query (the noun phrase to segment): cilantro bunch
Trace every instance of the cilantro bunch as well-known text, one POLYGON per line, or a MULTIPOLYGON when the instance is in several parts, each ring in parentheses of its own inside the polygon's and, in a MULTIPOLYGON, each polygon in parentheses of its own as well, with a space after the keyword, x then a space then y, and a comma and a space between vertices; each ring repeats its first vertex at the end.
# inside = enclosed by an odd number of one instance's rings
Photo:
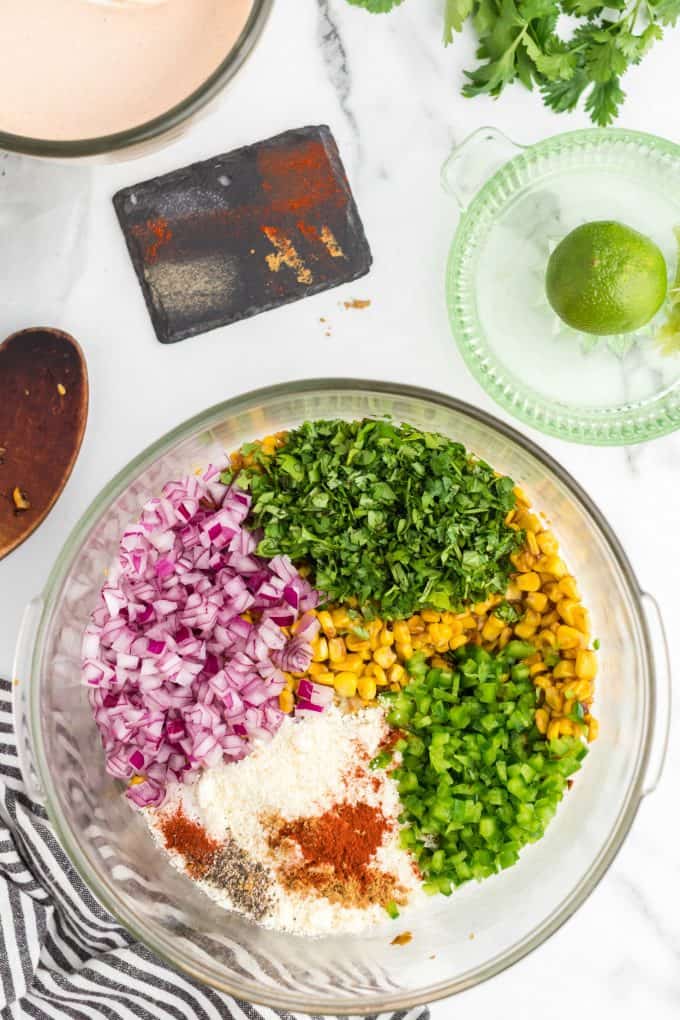
POLYGON ((289 434, 283 446, 272 456, 257 454, 255 466, 238 474, 237 483, 252 492, 251 521, 264 532, 257 552, 266 558, 285 553, 295 561, 305 560, 312 567, 314 585, 336 603, 355 597, 366 615, 378 614, 385 618, 404 618, 425 607, 447 610, 506 590, 511 569, 510 554, 522 544, 523 536, 505 525, 506 513, 516 505, 511 478, 498 476, 489 465, 470 456, 462 445, 440 435, 383 420, 344 421, 325 420, 308 422, 289 434))
MULTIPOLYGON (((629 67, 640 63, 655 41, 662 38, 664 26, 674 25, 680 16, 680 0, 615 0, 605 3, 600 0, 445 0, 444 43, 450 44, 466 22, 471 21, 479 41, 477 53, 480 63, 474 70, 465 72, 467 80, 462 93, 469 97, 486 93, 497 97, 511 82, 520 81, 529 89, 538 87, 547 106, 558 112, 573 110, 584 96, 586 109, 595 124, 605 127, 615 119, 625 98, 620 79, 629 67)), ((387 12, 403 0, 348 0, 373 12, 387 12)))

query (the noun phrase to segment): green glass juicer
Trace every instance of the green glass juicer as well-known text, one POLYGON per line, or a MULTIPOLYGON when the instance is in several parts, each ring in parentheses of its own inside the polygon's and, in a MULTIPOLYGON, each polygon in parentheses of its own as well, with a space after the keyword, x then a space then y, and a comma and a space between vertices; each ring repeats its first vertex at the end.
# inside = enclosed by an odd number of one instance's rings
POLYGON ((451 327, 466 364, 479 383, 509 413, 541 431, 571 441, 596 445, 628 445, 664 435, 680 427, 680 350, 673 353, 657 334, 669 311, 668 300, 651 322, 635 333, 603 337, 575 332, 562 323, 546 301, 544 281, 547 261, 556 244, 577 225, 593 220, 617 220, 652 238, 663 252, 669 271, 669 293, 676 276, 679 246, 673 228, 680 226, 680 145, 647 134, 617 129, 593 129, 560 134, 528 147, 519 146, 495 129, 483 127, 454 150, 442 169, 443 188, 456 198, 461 214, 446 269, 446 294, 451 327))

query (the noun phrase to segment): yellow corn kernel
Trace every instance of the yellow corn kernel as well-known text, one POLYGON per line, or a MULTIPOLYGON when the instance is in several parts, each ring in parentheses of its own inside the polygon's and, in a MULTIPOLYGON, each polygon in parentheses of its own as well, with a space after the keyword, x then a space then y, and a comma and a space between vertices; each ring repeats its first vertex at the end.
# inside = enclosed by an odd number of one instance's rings
POLYGON ((331 663, 335 664, 343 660, 346 654, 346 646, 343 638, 335 637, 329 640, 328 645, 328 658, 331 663))
POLYGON ((529 533, 537 533, 542 531, 542 526, 538 517, 527 510, 522 510, 517 515, 515 520, 519 527, 529 533))
POLYGON ((544 614, 542 618, 542 628, 549 628, 555 624, 559 623, 560 616, 556 608, 549 613, 544 614))
POLYGON ((425 632, 426 626, 425 622, 420 615, 416 614, 410 618, 407 622, 408 629, 411 634, 421 634, 425 632))
POLYGON ((513 490, 515 497, 518 506, 529 507, 531 504, 529 499, 525 492, 519 486, 515 486, 513 490))
POLYGON ((571 735, 573 732, 573 726, 569 719, 559 718, 561 719, 553 719, 548 726, 547 735, 549 740, 557 739, 562 735, 571 735))
POLYGON ((558 680, 571 678, 575 675, 574 664, 570 661, 563 659, 561 659, 553 669, 553 677, 558 680))
POLYGON ((312 652, 312 657, 314 662, 324 662, 328 657, 328 642, 325 636, 320 636, 312 640, 311 644, 312 652))
POLYGON ((384 647, 388 647, 394 644, 395 638, 393 633, 386 625, 381 631, 379 637, 379 645, 384 647))
POLYGON ((317 674, 314 678, 314 682, 328 686, 334 686, 336 675, 332 672, 328 671, 321 673, 317 674))
POLYGON ((558 648, 562 650, 575 649, 582 647, 584 640, 584 635, 579 631, 572 627, 565 625, 561 625, 557 627, 557 642, 558 648))
POLYGON ((387 675, 384 669, 376 663, 372 661, 365 664, 364 675, 373 677, 375 679, 377 686, 385 686, 387 683, 387 675))
POLYGON ((533 531, 526 531, 526 542, 529 552, 534 556, 538 556, 541 554, 536 535, 533 531))
POLYGON ((439 623, 431 623, 428 627, 428 635, 431 641, 437 646, 443 644, 442 652, 448 647, 448 643, 453 636, 452 628, 445 624, 439 623))
POLYGON ((412 658, 414 651, 412 644, 409 642, 400 642, 395 646, 396 654, 401 662, 406 662, 412 658))
POLYGON ((357 676, 352 672, 344 671, 336 674, 334 680, 334 687, 336 692, 339 696, 348 698, 356 695, 357 691, 357 676))
POLYGON ((282 712, 289 713, 293 710, 294 704, 294 698, 292 692, 287 689, 283 689, 279 695, 279 706, 282 712))
POLYGON ((532 569, 534 561, 534 557, 525 550, 523 550, 511 554, 510 559, 518 572, 524 572, 529 571, 532 569))
POLYGON ((276 450, 276 438, 272 435, 268 435, 261 440, 261 451, 266 455, 270 456, 274 454, 276 450))
POLYGON ((449 649, 453 651, 467 644, 469 640, 469 638, 466 634, 462 634, 455 637, 453 637, 449 643, 449 649))
POLYGON ((422 620, 426 623, 438 623, 440 619, 440 613, 433 610, 423 610, 420 614, 422 620))
POLYGON ((413 648, 417 650, 422 650, 426 646, 428 642, 426 633, 422 635, 414 635, 412 639, 413 648))
POLYGON ((542 552, 546 555, 555 555, 558 551, 559 547, 556 537, 549 531, 544 531, 537 536, 538 544, 542 552))
POLYGON ((545 691, 545 701, 551 710, 558 713, 562 711, 564 703, 564 698, 562 693, 554 686, 549 686, 545 691))
POLYGON ((548 673, 538 673, 533 678, 534 686, 545 690, 552 686, 553 682, 553 677, 548 673))
POLYGON ((472 614, 466 613, 461 615, 458 619, 463 631, 469 630, 476 629, 477 625, 477 622, 472 614))
POLYGON ((588 611, 584 606, 578 605, 574 612, 574 626, 585 635, 590 635, 590 616, 588 611))
POLYGON ((336 636, 336 631, 330 611, 323 610, 318 613, 318 617, 321 628, 326 637, 333 638, 336 636))
POLYGON ((373 675, 377 677, 378 671, 383 677, 382 683, 406 683, 408 677, 406 671, 401 663, 397 662, 386 671, 374 661, 373 666, 373 675))
POLYGON ((395 640, 398 644, 409 643, 411 638, 411 632, 406 622, 404 621, 397 621, 393 627, 393 632, 395 640))
POLYGON ((333 666, 337 671, 349 671, 358 674, 365 671, 365 664, 363 658, 357 654, 349 654, 333 666))
POLYGON ((295 678, 289 672, 284 672, 284 676, 286 684, 287 689, 293 691, 295 688, 295 678))
POLYGON ((324 672, 328 670, 328 663, 312 662, 308 668, 307 672, 310 676, 315 677, 324 672))
POLYGON ((365 640, 351 634, 344 637, 346 648, 350 651, 361 655, 366 658, 370 657, 371 645, 369 640, 365 640))
POLYGON ((597 719, 591 717, 588 722, 588 741, 591 742, 598 738, 599 731, 599 723, 597 719))
POLYGON ((538 708, 535 713, 535 724, 540 733, 546 734, 549 722, 549 714, 545 708, 538 708))
POLYGON ((543 585, 543 591, 547 596, 551 602, 556 603, 560 601, 562 597, 562 593, 560 591, 558 582, 550 581, 543 585))
POLYGON ((537 634, 536 639, 540 645, 550 648, 554 648, 556 644, 556 635, 547 629, 543 629, 537 634))
POLYGON ((390 647, 381 646, 373 654, 373 660, 385 669, 389 669, 396 661, 397 657, 390 647))
POLYGON ((140 774, 132 777, 127 784, 130 786, 135 786, 140 784, 146 780, 146 776, 144 774, 140 774))
POLYGON ((575 579, 572 575, 567 575, 560 580, 558 584, 559 589, 565 598, 571 599, 577 602, 580 598, 578 587, 575 579))
POLYGON ((527 594, 525 600, 527 606, 534 612, 541 614, 545 612, 548 602, 548 596, 544 592, 536 591, 527 594))
POLYGON ((430 660, 430 664, 432 668, 437 668, 441 669, 450 670, 451 664, 440 656, 436 655, 430 660))
POLYGON ((539 570, 553 576, 559 580, 567 574, 567 569, 563 560, 558 555, 546 555, 540 559, 537 565, 539 570))
POLYGON ((512 629, 510 626, 506 626, 501 633, 498 640, 498 645, 501 650, 506 647, 510 640, 512 636, 512 629))
POLYGON ((590 650, 579 649, 575 661, 575 675, 580 679, 593 680, 597 674, 597 658, 594 652, 590 650))
POLYGON ((557 611, 560 617, 565 623, 571 627, 575 627, 575 610, 580 608, 578 603, 571 599, 567 598, 563 598, 557 605, 557 611))
POLYGON ((521 622, 528 624, 537 628, 541 623, 541 615, 533 610, 528 609, 525 614, 521 622))
POLYGON ((369 633, 369 642, 371 651, 373 651, 379 646, 379 636, 383 626, 382 621, 378 619, 370 621, 367 625, 367 629, 369 633))
POLYGON ((505 626, 504 622, 496 616, 492 614, 487 618, 481 631, 482 637, 485 641, 492 642, 498 638, 502 632, 505 626))
POLYGON ((483 616, 486 614, 493 604, 492 598, 490 598, 484 601, 472 605, 472 613, 477 616, 483 616))
POLYGON ((357 680, 357 692, 361 698, 367 701, 372 701, 376 696, 377 691, 376 682, 372 677, 364 675, 357 680))
POLYGON ((506 515, 504 522, 506 525, 510 525, 512 522, 516 514, 516 510, 512 508, 506 515))
POLYGON ((522 640, 528 640, 534 636, 536 632, 536 627, 524 622, 523 622, 516 625, 514 629, 515 635, 522 640))
POLYGON ((337 630, 345 630, 351 627, 352 621, 346 608, 338 607, 331 612, 331 616, 333 624, 337 630))
POLYGON ((535 677, 540 674, 546 672, 548 668, 546 664, 541 660, 537 662, 530 666, 530 676, 535 677))
POLYGON ((521 591, 532 592, 538 591, 540 587, 540 579, 537 573, 532 571, 518 575, 516 579, 517 586, 521 591))

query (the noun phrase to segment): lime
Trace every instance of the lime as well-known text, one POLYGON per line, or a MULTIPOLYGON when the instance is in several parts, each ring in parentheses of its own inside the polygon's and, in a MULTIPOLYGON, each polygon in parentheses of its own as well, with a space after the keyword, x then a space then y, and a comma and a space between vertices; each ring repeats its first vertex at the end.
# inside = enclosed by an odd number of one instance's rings
POLYGON ((592 221, 576 228, 561 241, 550 256, 546 273, 546 293, 552 308, 567 325, 582 332, 599 335, 625 333, 638 329, 652 319, 663 303, 667 289, 667 268, 662 252, 651 239, 623 224, 613 221, 592 221))

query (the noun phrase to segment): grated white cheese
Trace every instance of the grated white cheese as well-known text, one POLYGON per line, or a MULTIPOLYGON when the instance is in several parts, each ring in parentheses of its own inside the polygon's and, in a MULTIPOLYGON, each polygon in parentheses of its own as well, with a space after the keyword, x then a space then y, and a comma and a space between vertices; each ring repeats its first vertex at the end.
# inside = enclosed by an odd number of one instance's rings
MULTIPOLYGON (((200 822, 211 837, 221 841, 230 835, 252 859, 272 869, 275 862, 263 820, 275 814, 286 820, 323 814, 338 802, 365 803, 380 809, 388 821, 394 822, 375 855, 374 865, 394 877, 407 892, 410 902, 424 897, 409 854, 400 847, 397 819, 401 809, 396 783, 382 769, 370 774, 364 765, 375 755, 388 730, 381 708, 370 708, 349 715, 332 706, 318 716, 296 721, 288 716, 272 740, 258 745, 243 761, 207 769, 193 786, 174 786, 163 808, 145 811, 151 830, 162 847, 159 823, 165 813, 181 804, 186 814, 200 822)), ((267 927, 308 935, 360 931, 386 921, 385 909, 377 905, 366 908, 344 907, 312 891, 306 894, 293 893, 281 886, 273 871, 272 906, 260 923, 267 927)), ((199 881, 200 888, 224 907, 234 909, 226 891, 199 881)), ((182 858, 173 854, 170 861, 184 871, 182 858)))

